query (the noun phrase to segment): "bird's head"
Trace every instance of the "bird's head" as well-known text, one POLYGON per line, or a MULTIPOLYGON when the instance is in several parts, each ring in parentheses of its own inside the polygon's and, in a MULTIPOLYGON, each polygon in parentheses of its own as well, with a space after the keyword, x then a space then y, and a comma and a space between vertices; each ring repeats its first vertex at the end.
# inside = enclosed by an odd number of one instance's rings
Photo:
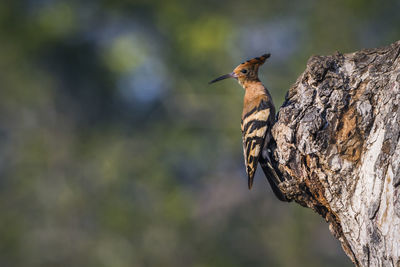
POLYGON ((254 81, 259 81, 258 76, 258 72, 259 66, 261 66, 270 56, 270 54, 265 54, 260 57, 257 57, 246 61, 237 66, 231 73, 227 74, 226 74, 211 81, 210 84, 221 80, 229 78, 233 78, 237 79, 239 83, 243 86, 246 83, 254 81))

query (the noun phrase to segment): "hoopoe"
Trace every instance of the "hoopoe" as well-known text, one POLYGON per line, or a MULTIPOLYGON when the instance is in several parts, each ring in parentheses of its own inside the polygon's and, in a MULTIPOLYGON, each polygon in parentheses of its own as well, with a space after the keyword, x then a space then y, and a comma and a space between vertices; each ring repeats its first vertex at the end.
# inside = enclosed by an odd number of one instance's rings
POLYGON ((244 157, 248 181, 248 187, 251 189, 258 162, 259 162, 276 196, 283 201, 288 201, 279 188, 278 185, 281 181, 271 163, 268 147, 269 142, 272 141, 271 128, 275 121, 275 108, 270 94, 258 78, 258 69, 270 56, 270 54, 263 55, 246 61, 237 66, 231 73, 224 75, 211 81, 209 84, 229 78, 235 78, 245 90, 244 101, 244 105, 242 114, 241 125, 244 157))

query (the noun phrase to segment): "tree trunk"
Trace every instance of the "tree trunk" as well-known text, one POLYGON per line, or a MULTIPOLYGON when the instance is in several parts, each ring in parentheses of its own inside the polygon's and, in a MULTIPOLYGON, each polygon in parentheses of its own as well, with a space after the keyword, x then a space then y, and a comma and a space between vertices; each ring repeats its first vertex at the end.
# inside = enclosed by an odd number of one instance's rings
POLYGON ((311 208, 325 218, 331 231, 340 241, 345 252, 357 266, 400 266, 400 108, 400 41, 387 47, 365 50, 348 54, 337 53, 332 56, 314 56, 308 61, 306 69, 289 91, 283 106, 279 109, 278 119, 272 130, 277 147, 273 149, 276 165, 285 180, 279 187, 289 199, 311 208))

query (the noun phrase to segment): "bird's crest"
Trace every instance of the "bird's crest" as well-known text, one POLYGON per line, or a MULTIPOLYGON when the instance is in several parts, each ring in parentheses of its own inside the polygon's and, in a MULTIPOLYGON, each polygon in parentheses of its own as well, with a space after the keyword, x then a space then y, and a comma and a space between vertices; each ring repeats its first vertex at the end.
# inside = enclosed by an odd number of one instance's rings
POLYGON ((238 67, 243 67, 256 65, 260 66, 260 65, 264 64, 265 61, 270 57, 270 53, 266 54, 261 55, 263 56, 253 58, 246 61, 240 64, 238 67))

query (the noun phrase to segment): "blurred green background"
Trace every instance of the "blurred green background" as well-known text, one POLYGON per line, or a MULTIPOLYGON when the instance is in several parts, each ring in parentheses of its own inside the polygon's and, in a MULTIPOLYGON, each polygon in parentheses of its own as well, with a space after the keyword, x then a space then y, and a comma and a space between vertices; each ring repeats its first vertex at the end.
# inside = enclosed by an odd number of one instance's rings
POLYGON ((243 60, 270 52, 272 57, 260 70, 261 79, 272 93, 276 106, 280 106, 287 91, 304 69, 308 58, 314 54, 329 54, 385 45, 400 39, 400 1, 318 1, 258 0, 254 1, 132 0, 75 1, 41 0, 1 1, 0 9, 0 266, 243 266, 353 266, 329 231, 327 224, 316 214, 295 204, 280 203, 273 195, 262 174, 258 171, 252 191, 248 190, 242 154, 240 124, 243 90, 233 79, 209 86, 207 81, 229 72, 243 60))

